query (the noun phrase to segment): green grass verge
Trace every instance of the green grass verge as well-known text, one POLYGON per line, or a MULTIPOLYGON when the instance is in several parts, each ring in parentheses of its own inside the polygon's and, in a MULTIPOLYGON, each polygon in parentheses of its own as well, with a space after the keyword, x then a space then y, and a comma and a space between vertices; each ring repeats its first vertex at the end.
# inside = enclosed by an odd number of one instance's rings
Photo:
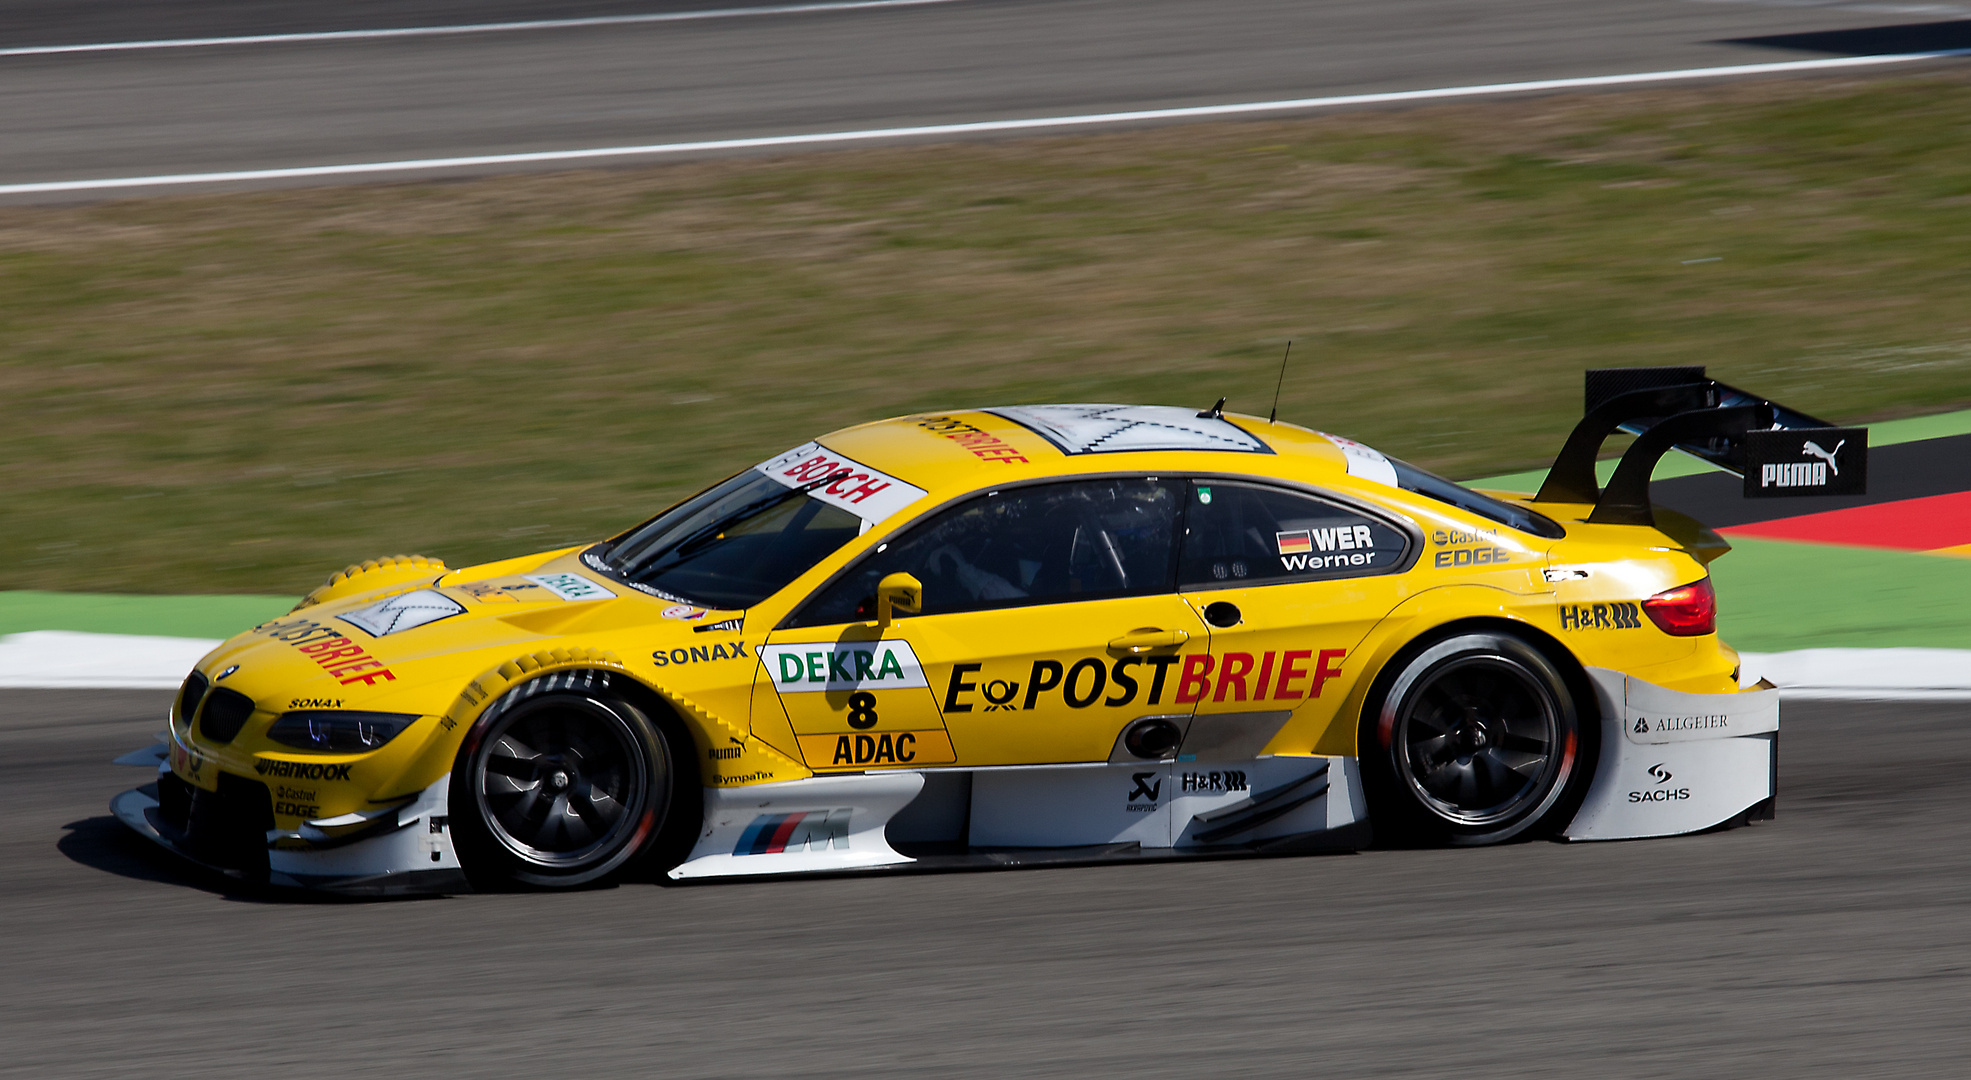
POLYGON ((56 630, 222 639, 291 610, 296 598, 252 595, 178 596, 119 595, 12 591, 0 593, 0 635, 29 631, 56 630))
POLYGON ((835 426, 925 408, 1058 399, 1209 403, 1265 413, 1284 341, 1296 341, 1281 417, 1350 435, 1451 475, 1480 475, 1544 465, 1578 414, 1582 367, 1702 362, 1723 378, 1840 422, 1904 415, 1971 404, 1971 154, 1971 73, 1941 69, 1916 77, 1783 81, 1435 106, 1292 120, 686 164, 648 169, 0 209, 0 588, 94 592, 295 594, 360 558, 415 550, 465 564, 605 535, 719 476, 835 426))
POLYGON ((1720 605, 1720 634, 1741 650, 1766 652, 1821 647, 1866 647, 1916 646, 1971 649, 1971 560, 1922 554, 1736 538, 1733 550, 1710 566, 1720 605))

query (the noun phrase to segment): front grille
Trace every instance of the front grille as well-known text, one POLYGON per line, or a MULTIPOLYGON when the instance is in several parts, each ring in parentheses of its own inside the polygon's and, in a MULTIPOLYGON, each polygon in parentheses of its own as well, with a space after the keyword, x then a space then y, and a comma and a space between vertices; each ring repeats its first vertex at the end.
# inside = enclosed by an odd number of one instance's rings
POLYGON ((207 695, 199 723, 199 730, 206 740, 215 744, 226 744, 232 741, 254 710, 254 701, 240 693, 226 688, 216 688, 207 695))
POLYGON ((209 686, 208 680, 200 673, 194 670, 184 681, 179 702, 179 718, 187 731, 199 705, 209 686))

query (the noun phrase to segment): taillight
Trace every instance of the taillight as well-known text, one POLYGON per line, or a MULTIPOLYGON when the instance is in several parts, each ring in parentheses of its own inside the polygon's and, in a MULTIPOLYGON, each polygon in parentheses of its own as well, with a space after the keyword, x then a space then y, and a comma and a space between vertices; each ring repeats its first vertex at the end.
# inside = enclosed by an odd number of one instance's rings
POLYGON ((1669 590, 1642 601, 1643 610, 1660 629, 1673 636, 1700 636, 1714 633, 1716 628, 1716 596, 1708 576, 1699 581, 1669 590))

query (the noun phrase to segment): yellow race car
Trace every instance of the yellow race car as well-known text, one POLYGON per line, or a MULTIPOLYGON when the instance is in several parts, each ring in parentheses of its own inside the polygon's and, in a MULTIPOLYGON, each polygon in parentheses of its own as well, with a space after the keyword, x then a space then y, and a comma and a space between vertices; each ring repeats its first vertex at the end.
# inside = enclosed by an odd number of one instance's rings
POLYGON ((1648 504, 1650 469, 1674 445, 1745 473, 1750 494, 1842 491, 1865 475, 1865 431, 1831 428, 1682 368, 1590 373, 1590 407, 1537 499, 1472 491, 1346 439, 1263 418, 1151 405, 1035 405, 907 416, 840 430, 744 470, 607 541, 458 570, 419 556, 374 560, 339 572, 289 614, 230 639, 197 664, 175 702, 156 780, 113 801, 120 820, 182 855, 244 878, 357 893, 586 885, 640 872, 675 878, 1351 849, 1370 843, 1489 844, 1522 837, 1621 838, 1685 833, 1770 816, 1776 780, 1777 692, 1739 687, 1737 655, 1719 640, 1706 564, 1727 549, 1715 532, 1648 504), (1602 439, 1621 427, 1641 432, 1604 490, 1593 472, 1602 439), (1842 459, 1818 487, 1803 448, 1840 442, 1842 459))

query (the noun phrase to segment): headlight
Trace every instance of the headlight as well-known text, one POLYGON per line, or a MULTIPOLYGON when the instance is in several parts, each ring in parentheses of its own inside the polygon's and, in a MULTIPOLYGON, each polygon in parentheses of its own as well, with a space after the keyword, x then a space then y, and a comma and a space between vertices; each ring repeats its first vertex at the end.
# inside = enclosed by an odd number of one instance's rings
POLYGON ((381 747, 419 718, 416 714, 372 712, 307 710, 285 713, 269 728, 268 737, 273 741, 302 750, 343 753, 368 751, 381 747))

